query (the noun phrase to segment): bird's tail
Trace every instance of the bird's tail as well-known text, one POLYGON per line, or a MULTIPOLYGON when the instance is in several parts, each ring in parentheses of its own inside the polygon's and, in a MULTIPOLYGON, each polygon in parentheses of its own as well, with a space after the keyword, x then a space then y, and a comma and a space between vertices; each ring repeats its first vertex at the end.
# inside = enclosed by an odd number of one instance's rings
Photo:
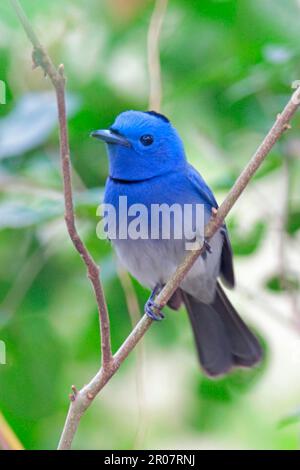
POLYGON ((205 372, 210 376, 218 376, 224 374, 234 367, 252 367, 260 361, 262 356, 262 349, 257 339, 238 315, 234 308, 229 301, 219 284, 218 284, 215 298, 212 304, 204 304, 188 294, 182 293, 184 302, 186 306, 192 326, 200 362, 205 372))

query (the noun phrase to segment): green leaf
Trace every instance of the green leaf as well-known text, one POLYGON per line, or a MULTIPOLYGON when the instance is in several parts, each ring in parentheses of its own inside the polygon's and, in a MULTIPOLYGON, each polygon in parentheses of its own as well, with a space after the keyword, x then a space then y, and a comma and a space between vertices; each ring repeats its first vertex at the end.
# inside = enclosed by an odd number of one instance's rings
MULTIPOLYGON (((47 222, 55 218, 64 216, 64 208, 63 195, 58 192, 53 192, 53 196, 49 197, 45 197, 44 193, 48 193, 46 188, 44 192, 41 188, 41 193, 37 195, 35 193, 31 194, 23 194, 19 193, 7 199, 0 200, 0 230, 6 228, 12 228, 17 229, 34 226, 47 222)), ((96 225, 99 220, 96 215, 97 206, 102 202, 103 189, 99 188, 92 189, 80 192, 74 194, 74 203, 77 215, 80 216, 91 217, 94 221, 96 231, 96 225)))
POLYGON ((290 212, 289 212, 286 225, 286 231, 292 236, 296 234, 296 233, 300 228, 300 210, 295 210, 290 212))
POLYGON ((7 228, 13 228, 18 229, 35 225, 48 221, 58 216, 63 214, 63 202, 61 201, 46 199, 48 200, 35 200, 35 202, 31 201, 31 205, 26 204, 25 202, 17 201, 5 201, 0 204, 0 229, 7 228))
MULTIPOLYGON (((39 93, 28 93, 22 96, 16 104, 13 110, 6 116, 0 119, 0 159, 19 155, 29 151, 35 148, 43 143, 57 124, 57 107, 55 94, 52 92, 43 92, 39 93)), ((79 107, 79 101, 78 96, 74 95, 68 95, 67 100, 69 115, 73 115, 79 107)))

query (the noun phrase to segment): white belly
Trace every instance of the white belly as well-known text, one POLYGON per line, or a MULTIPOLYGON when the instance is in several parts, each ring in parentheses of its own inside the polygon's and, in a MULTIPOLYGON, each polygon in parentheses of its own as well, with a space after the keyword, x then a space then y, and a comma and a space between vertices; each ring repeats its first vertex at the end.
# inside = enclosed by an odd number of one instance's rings
MULTIPOLYGON (((153 289, 157 283, 165 285, 180 263, 189 252, 185 250, 185 240, 129 240, 114 240, 113 244, 120 260, 124 266, 141 284, 153 289)), ((211 253, 207 252, 205 257, 200 256, 195 263, 184 279, 181 284, 181 288, 198 299, 204 302, 212 302, 215 292, 216 280, 219 274, 221 253, 223 242, 223 235, 218 231, 210 241, 211 253)))

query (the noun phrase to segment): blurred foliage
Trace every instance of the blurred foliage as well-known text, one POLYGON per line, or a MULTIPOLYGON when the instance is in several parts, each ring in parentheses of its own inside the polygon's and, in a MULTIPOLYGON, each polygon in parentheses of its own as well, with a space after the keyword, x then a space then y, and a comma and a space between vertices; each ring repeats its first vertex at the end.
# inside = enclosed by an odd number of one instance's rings
POLYGON ((287 232, 291 235, 295 235, 300 228, 300 211, 294 210, 289 212, 286 227, 287 232))
MULTIPOLYGON (((64 228, 55 103, 49 82, 40 71, 31 68, 31 48, 7 1, 0 4, 0 78, 7 83, 7 104, 0 109, 0 337, 7 345, 7 366, 0 366, 0 408, 26 448, 55 448, 65 417, 70 383, 85 384, 99 366, 99 331, 96 305, 81 261, 73 249, 64 228)), ((292 81, 300 78, 299 5, 298 0, 254 0, 250 2, 229 0, 172 0, 169 5, 161 40, 161 54, 163 85, 163 110, 174 123, 183 137, 189 159, 201 172, 221 199, 231 186, 290 95, 292 81)), ((190 447, 297 448, 298 426, 288 426, 278 430, 276 423, 299 403, 300 387, 289 387, 290 395, 277 397, 274 391, 283 381, 281 373, 268 374, 272 357, 256 370, 236 372, 220 381, 212 381, 202 376, 198 370, 192 338, 185 312, 169 312, 165 321, 153 327, 146 338, 147 360, 144 369, 144 394, 138 399, 135 389, 136 355, 132 354, 81 424, 75 444, 76 448, 190 447), (144 415, 145 438, 137 444, 139 414, 144 415)), ((131 329, 125 296, 118 278, 115 260, 109 243, 96 239, 96 208, 101 199, 107 173, 105 148, 88 138, 91 130, 109 126, 117 114, 126 109, 147 109, 148 87, 146 35, 153 4, 152 0, 88 0, 84 3, 78 0, 50 1, 22 0, 23 5, 56 64, 63 62, 67 73, 69 126, 76 208, 79 229, 92 253, 100 264, 111 320, 113 349, 118 348, 131 329)), ((284 135, 254 179, 252 186, 256 203, 247 211, 256 215, 246 221, 234 210, 228 221, 234 253, 241 263, 249 262, 249 271, 244 276, 247 282, 253 260, 266 248, 272 220, 264 211, 274 206, 278 212, 282 195, 276 193, 287 155, 292 163, 285 233, 286 243, 299 243, 300 213, 299 183, 300 177, 300 142, 298 138, 300 119, 299 115, 293 120, 293 129, 284 135)), ((265 289, 271 294, 280 290, 279 277, 270 274, 265 289)), ((132 280, 141 310, 149 292, 132 280)), ((292 289, 299 291, 297 272, 292 289)))
POLYGON ((232 247, 235 255, 244 256, 248 256, 255 252, 258 248, 263 238, 265 231, 266 227, 264 223, 259 221, 253 225, 248 233, 241 233, 238 229, 236 220, 233 218, 231 218, 228 228, 232 237, 232 247))
POLYGON ((282 418, 282 419, 278 424, 279 427, 282 428, 296 423, 297 424, 299 423, 300 419, 300 410, 298 409, 294 412, 287 416, 282 418))
POLYGON ((298 278, 290 273, 288 274, 284 274, 284 276, 277 276, 275 275, 270 278, 266 281, 266 287, 272 291, 277 292, 288 290, 292 290, 295 291, 299 290, 299 282, 298 278))

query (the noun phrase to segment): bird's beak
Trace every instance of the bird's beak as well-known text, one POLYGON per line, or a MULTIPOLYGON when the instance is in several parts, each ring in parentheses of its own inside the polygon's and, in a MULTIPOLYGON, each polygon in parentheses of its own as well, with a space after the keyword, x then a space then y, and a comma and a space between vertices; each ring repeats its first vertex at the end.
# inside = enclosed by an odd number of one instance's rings
POLYGON ((131 147, 131 145, 129 141, 124 137, 118 133, 111 130, 98 130, 91 132, 90 136, 103 141, 107 143, 108 144, 117 144, 122 146, 131 147))

